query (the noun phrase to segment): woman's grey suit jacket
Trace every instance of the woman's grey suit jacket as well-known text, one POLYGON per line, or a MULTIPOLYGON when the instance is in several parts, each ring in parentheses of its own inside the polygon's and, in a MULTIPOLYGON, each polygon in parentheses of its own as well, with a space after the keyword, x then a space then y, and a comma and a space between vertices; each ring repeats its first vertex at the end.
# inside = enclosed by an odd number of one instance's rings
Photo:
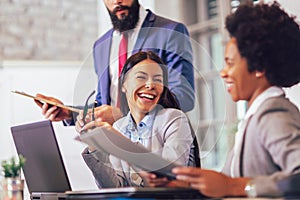
MULTIPOLYGON (((283 95, 282 96, 270 98, 263 102, 256 113, 251 117, 246 126, 246 127, 241 150, 237 160, 237 167, 234 169, 236 174, 242 177, 260 177, 253 180, 256 181, 259 187, 257 187, 258 193, 277 192, 276 181, 294 173, 299 172, 300 166, 300 114, 298 108, 293 104, 283 95)), ((231 152, 223 169, 224 174, 230 175, 230 167, 232 160, 233 152, 231 152)))

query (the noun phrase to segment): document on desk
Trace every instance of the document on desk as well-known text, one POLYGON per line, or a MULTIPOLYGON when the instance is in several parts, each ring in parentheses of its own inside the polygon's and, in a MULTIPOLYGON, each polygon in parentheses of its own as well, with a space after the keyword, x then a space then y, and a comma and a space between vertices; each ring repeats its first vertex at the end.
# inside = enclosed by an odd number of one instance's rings
POLYGON ((165 159, 158 155, 153 153, 143 146, 142 144, 133 142, 129 139, 116 130, 111 127, 98 127, 90 131, 79 136, 77 139, 101 151, 106 151, 106 152, 119 158, 126 161, 132 165, 137 167, 143 170, 157 174, 159 176, 167 177, 168 179, 172 180, 176 178, 175 174, 171 172, 174 167, 179 166, 165 159))
POLYGON ((64 109, 69 110, 73 112, 79 113, 80 111, 80 109, 75 108, 63 105, 53 101, 50 101, 50 100, 39 97, 34 96, 26 93, 25 92, 15 91, 10 91, 13 93, 18 94, 23 96, 28 97, 41 102, 41 103, 45 103, 50 104, 50 105, 59 107, 64 109))

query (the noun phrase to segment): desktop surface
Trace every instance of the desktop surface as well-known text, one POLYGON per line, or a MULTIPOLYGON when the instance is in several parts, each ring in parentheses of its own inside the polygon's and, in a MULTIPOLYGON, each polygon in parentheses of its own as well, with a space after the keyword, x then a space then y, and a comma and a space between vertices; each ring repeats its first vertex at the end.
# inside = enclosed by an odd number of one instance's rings
POLYGON ((57 193, 55 197, 53 194, 45 195, 38 194, 32 195, 32 200, 38 199, 41 200, 67 200, 71 199, 84 200, 115 199, 117 198, 134 199, 207 199, 196 190, 184 188, 146 188, 128 187, 123 188, 114 188, 102 189, 95 191, 70 191, 63 193, 57 193))

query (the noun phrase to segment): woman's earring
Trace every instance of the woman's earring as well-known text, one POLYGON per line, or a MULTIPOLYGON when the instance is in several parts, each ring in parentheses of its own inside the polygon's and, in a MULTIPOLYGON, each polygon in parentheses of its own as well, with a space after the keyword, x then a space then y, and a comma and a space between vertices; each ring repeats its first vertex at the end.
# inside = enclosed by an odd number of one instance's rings
POLYGON ((259 71, 255 73, 256 78, 258 78, 262 77, 264 73, 263 72, 259 72, 259 71))

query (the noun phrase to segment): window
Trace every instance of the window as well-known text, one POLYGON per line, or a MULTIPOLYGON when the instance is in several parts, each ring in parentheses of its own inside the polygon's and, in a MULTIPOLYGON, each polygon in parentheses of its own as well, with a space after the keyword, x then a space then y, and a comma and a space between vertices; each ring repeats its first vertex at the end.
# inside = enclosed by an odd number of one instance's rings
POLYGON ((228 139, 232 138, 227 127, 230 127, 229 122, 234 122, 236 118, 235 111, 235 106, 227 94, 223 81, 219 75, 219 72, 223 66, 223 56, 224 46, 226 39, 226 34, 224 34, 224 22, 225 16, 230 10, 230 1, 204 0, 195 0, 194 5, 197 9, 197 18, 195 23, 188 26, 191 35, 194 53, 195 81, 197 103, 193 111, 188 114, 195 130, 200 146, 202 167, 207 168, 220 169, 223 165, 227 155, 227 151, 230 147, 228 139))

